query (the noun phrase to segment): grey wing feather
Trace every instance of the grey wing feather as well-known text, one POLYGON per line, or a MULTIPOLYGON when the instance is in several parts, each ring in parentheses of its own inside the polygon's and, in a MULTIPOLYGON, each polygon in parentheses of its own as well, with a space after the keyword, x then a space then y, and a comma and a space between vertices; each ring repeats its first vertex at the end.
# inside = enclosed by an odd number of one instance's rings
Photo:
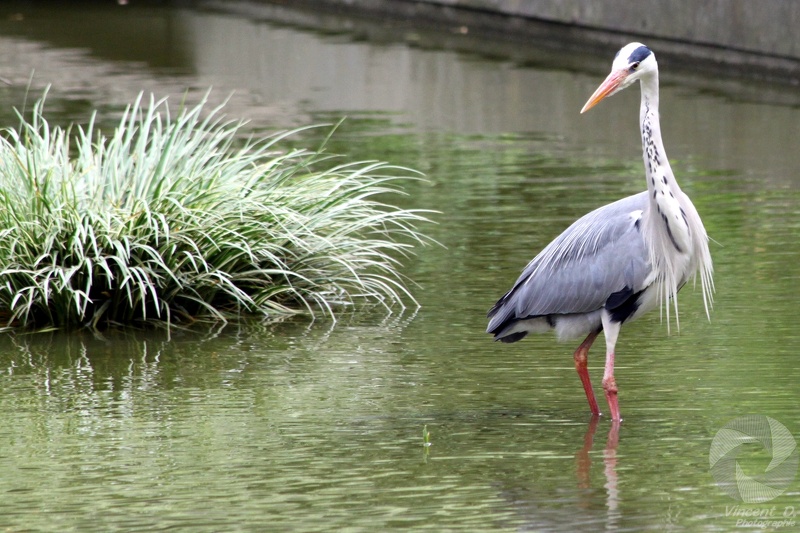
POLYGON ((526 267, 512 289, 489 311, 490 322, 487 331, 492 332, 509 320, 557 314, 587 313, 601 308, 612 295, 624 290, 634 293, 643 290, 651 269, 645 244, 639 230, 638 221, 647 205, 647 193, 643 192, 607 205, 589 213, 575 222, 536 256, 526 267))

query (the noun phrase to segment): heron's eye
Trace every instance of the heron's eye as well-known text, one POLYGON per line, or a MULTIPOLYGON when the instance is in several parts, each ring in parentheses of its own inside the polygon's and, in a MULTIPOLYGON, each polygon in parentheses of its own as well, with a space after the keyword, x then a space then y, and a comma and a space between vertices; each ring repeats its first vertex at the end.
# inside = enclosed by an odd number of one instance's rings
POLYGON ((633 72, 637 70, 640 65, 640 62, 634 62, 630 67, 630 71, 633 72))

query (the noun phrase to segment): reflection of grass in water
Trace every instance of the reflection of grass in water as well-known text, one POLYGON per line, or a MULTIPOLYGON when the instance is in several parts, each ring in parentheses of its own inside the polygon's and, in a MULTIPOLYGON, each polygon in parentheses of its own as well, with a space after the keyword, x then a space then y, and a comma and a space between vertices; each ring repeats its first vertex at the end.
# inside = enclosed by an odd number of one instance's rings
POLYGON ((95 133, 94 122, 75 131, 49 126, 38 103, 30 121, 21 120, 19 131, 10 130, 0 146, 0 308, 9 323, 55 327, 150 321, 173 322, 205 317, 221 319, 243 312, 270 315, 320 311, 333 315, 334 309, 357 300, 378 301, 388 308, 410 298, 398 269, 398 258, 426 239, 414 226, 425 219, 418 211, 399 209, 380 201, 413 172, 378 162, 341 163, 320 151, 278 150, 276 144, 294 132, 286 132, 261 140, 241 142, 240 125, 223 119, 218 108, 204 115, 201 104, 171 117, 164 100, 143 105, 140 97, 126 112, 110 138, 95 133))

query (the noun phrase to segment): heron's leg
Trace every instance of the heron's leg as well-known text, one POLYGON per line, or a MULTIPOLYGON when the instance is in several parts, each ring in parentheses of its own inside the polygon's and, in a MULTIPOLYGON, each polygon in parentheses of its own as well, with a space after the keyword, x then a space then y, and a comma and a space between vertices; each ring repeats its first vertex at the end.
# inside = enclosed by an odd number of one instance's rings
POLYGON ((592 414, 596 416, 600 413, 590 381, 587 364, 588 362, 588 351, 601 330, 592 331, 576 350, 574 354, 575 367, 583 385, 592 414))
POLYGON ((613 322, 610 317, 609 313, 604 310, 602 317, 603 329, 607 348, 605 369, 602 383, 610 412, 612 421, 622 421, 618 404, 618 390, 614 376, 615 346, 621 326, 621 322, 613 322))

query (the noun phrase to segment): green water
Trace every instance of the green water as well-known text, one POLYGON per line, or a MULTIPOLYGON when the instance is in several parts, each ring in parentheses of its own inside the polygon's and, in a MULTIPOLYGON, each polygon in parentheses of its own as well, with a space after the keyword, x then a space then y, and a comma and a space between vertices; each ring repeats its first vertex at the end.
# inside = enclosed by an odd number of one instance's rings
MULTIPOLYGON (((49 10, 4 15, 0 28, 0 70, 14 85, 0 87, 0 117, 13 124, 12 106, 22 106, 31 69, 36 69, 31 94, 51 84, 48 108, 56 122, 85 121, 96 106, 107 124, 139 90, 193 101, 213 84, 212 100, 232 95, 228 113, 263 131, 348 117, 328 147, 353 159, 379 158, 425 171, 429 182, 410 184, 402 205, 438 210, 427 232, 445 246, 420 248, 405 268, 422 308, 387 317, 378 311, 342 316, 338 323, 300 319, 277 324, 241 323, 210 331, 62 333, 0 336, 0 528, 7 531, 308 531, 404 529, 491 531, 648 530, 726 531, 738 528, 736 510, 800 512, 800 477, 770 503, 735 502, 717 487, 709 469, 709 449, 716 432, 735 416, 769 415, 800 437, 797 301, 800 213, 799 158, 800 99, 790 90, 686 73, 663 72, 662 109, 665 143, 681 185, 693 199, 711 236, 717 289, 711 321, 706 320, 700 295, 687 286, 680 294, 680 332, 659 320, 658 312, 624 327, 618 344, 616 373, 624 424, 592 420, 570 356, 575 347, 542 335, 511 345, 495 344, 484 332, 486 310, 510 285, 530 258, 573 220, 593 208, 644 188, 636 124, 638 97, 635 90, 612 98, 584 116, 577 112, 605 74, 612 57, 560 58, 555 51, 531 66, 421 44, 425 36, 383 35, 384 26, 320 33, 309 23, 289 26, 227 13, 159 8, 49 10)), ((742 456, 743 468, 764 471, 765 459, 757 447, 742 456)), ((590 371, 598 394, 603 364, 602 348, 590 355, 590 371)), ((317 142, 320 136, 308 135, 299 144, 317 142)))

